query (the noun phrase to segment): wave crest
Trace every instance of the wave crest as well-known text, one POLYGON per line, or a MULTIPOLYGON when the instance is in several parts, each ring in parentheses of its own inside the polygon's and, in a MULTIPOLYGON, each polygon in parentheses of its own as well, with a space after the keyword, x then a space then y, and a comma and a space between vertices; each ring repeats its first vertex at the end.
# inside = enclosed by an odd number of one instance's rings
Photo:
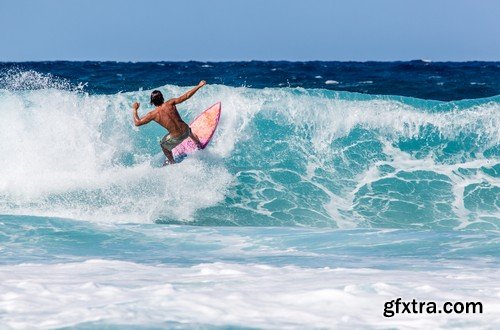
MULTIPOLYGON (((223 113, 214 141, 206 151, 198 153, 176 166, 158 169, 162 157, 157 142, 166 132, 154 123, 138 129, 131 124, 130 104, 136 100, 148 105, 149 90, 109 95, 88 95, 73 88, 59 87, 48 78, 35 75, 0 90, 1 109, 4 120, 0 123, 1 167, 7 175, 0 178, 0 210, 4 213, 57 216, 99 221, 164 222, 174 223, 187 222, 204 225, 290 225, 356 227, 465 227, 498 228, 499 211, 500 102, 499 97, 446 103, 399 97, 375 96, 325 90, 236 88, 213 85, 203 89, 192 99, 178 108, 188 120, 216 101, 222 101, 223 113)), ((161 87, 169 95, 179 95, 185 88, 170 85, 161 87)))

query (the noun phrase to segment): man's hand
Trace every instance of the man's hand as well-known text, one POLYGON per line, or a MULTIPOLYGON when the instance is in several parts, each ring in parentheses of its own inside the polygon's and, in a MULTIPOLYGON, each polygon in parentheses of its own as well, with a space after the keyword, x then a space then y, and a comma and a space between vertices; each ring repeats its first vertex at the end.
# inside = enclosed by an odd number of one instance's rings
POLYGON ((200 86, 200 88, 206 85, 206 81, 202 80, 201 80, 198 85, 199 88, 200 86))
POLYGON ((140 106, 140 103, 136 102, 135 101, 132 105, 133 110, 138 110, 140 106))

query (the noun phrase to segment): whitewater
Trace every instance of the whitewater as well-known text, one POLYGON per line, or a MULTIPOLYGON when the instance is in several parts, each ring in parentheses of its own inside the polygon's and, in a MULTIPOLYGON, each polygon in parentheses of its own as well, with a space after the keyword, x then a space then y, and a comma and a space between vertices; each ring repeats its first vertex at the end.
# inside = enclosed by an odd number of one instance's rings
POLYGON ((158 144, 165 130, 154 123, 138 128, 132 124, 130 106, 133 101, 141 102, 140 115, 148 112, 151 89, 159 89, 168 97, 180 95, 189 87, 171 84, 105 94, 90 92, 86 86, 38 72, 20 71, 2 76, 0 92, 0 327, 8 329, 78 327, 196 328, 241 327, 274 328, 449 328, 464 327, 494 328, 500 326, 500 252, 500 96, 448 101, 439 101, 406 96, 370 94, 320 88, 290 87, 245 87, 210 83, 178 109, 187 122, 216 101, 222 103, 221 122, 209 147, 172 166, 161 168, 163 157, 158 144), (481 301, 485 307, 483 314, 404 314, 389 318, 382 316, 384 302, 400 297, 428 301, 481 301))

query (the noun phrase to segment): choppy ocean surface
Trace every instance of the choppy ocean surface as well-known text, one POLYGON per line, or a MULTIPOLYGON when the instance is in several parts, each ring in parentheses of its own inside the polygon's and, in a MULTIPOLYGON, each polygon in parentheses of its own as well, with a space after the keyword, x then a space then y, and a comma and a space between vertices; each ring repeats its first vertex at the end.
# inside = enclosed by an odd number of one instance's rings
POLYGON ((125 328, 293 328, 500 328, 500 62, 441 63, 416 61, 389 63, 313 62, 234 62, 228 63, 170 62, 148 63, 68 62, 0 63, 0 328, 12 329, 76 327, 80 329, 125 328), (160 88, 167 97, 180 95, 203 78, 209 84, 178 109, 187 122, 215 102, 222 101, 222 119, 210 147, 173 166, 159 168, 162 158, 158 142, 166 132, 154 123, 136 129, 132 124, 130 106, 134 100, 141 102, 141 115, 149 110, 149 93, 160 88), (480 301, 484 307, 483 314, 405 314, 383 317, 384 303, 400 297, 407 301, 480 301))

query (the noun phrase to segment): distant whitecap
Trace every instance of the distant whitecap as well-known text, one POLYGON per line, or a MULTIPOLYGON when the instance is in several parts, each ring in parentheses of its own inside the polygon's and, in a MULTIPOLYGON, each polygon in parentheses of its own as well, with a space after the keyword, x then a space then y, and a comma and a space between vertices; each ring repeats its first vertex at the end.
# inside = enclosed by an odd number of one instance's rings
POLYGON ((335 80, 329 80, 325 81, 325 84, 330 85, 335 84, 339 84, 339 82, 335 80))

